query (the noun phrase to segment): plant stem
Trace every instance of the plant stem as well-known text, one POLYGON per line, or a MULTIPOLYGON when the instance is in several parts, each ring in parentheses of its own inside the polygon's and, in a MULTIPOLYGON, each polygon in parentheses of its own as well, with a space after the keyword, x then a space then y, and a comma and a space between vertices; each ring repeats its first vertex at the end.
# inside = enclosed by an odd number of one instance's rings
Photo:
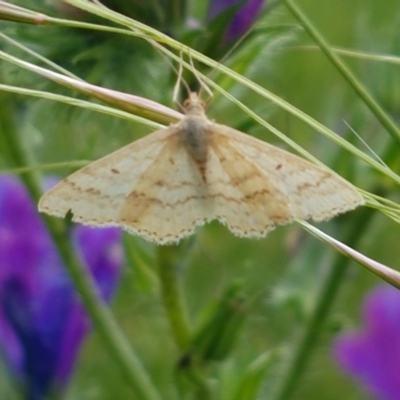
POLYGON ((186 351, 190 340, 190 330, 187 313, 180 286, 177 271, 177 264, 179 247, 173 246, 160 246, 158 249, 158 259, 160 280, 162 287, 162 292, 164 304, 167 312, 170 324, 176 344, 181 352, 186 351))
MULTIPOLYGON (((298 382, 305 370, 313 350, 315 349, 321 328, 327 317, 337 294, 346 275, 350 260, 344 256, 338 253, 331 265, 329 273, 321 288, 316 300, 316 305, 298 341, 294 346, 291 352, 292 356, 289 362, 276 395, 272 398, 276 400, 288 400, 293 393, 298 382)), ((375 212, 372 209, 366 208, 358 215, 358 219, 352 224, 344 242, 350 246, 355 247, 362 237, 375 212)))
POLYGON ((400 144, 400 131, 396 124, 379 105, 371 95, 357 79, 350 69, 345 65, 337 54, 333 51, 323 37, 303 13, 295 4, 292 0, 284 0, 287 7, 301 23, 308 33, 318 45, 323 52, 356 92, 379 121, 397 143, 400 144))
MULTIPOLYGON (((65 226, 63 222, 52 217, 42 215, 45 224, 72 280, 82 299, 84 306, 105 343, 105 347, 118 365, 127 381, 133 388, 138 398, 145 400, 161 400, 160 396, 126 338, 122 334, 111 312, 103 302, 96 287, 87 271, 82 265, 66 235, 65 226)), ((7 148, 13 163, 17 166, 26 166, 30 164, 30 159, 29 155, 22 146, 12 116, 14 112, 3 114, 3 126, 7 125, 2 131, 3 136, 7 141, 7 148)), ((40 179, 35 172, 29 171, 21 176, 32 198, 37 202, 41 195, 40 179)), ((0 104, 12 104, 9 96, 1 95, 0 104)))

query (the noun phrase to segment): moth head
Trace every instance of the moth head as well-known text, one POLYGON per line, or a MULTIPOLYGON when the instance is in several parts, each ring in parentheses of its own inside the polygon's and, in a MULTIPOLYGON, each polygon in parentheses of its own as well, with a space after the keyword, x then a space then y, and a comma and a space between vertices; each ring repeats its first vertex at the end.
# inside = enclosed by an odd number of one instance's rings
POLYGON ((191 114, 204 114, 205 105, 204 104, 200 99, 197 93, 195 92, 191 92, 188 98, 184 101, 183 106, 184 110, 186 114, 190 113, 191 114))

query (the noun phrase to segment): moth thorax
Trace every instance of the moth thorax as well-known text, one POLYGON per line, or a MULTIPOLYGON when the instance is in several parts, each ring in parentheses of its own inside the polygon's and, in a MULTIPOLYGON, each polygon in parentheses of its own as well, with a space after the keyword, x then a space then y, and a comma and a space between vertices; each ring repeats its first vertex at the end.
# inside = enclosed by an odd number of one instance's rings
POLYGON ((181 129, 182 141, 187 150, 196 163, 205 163, 207 159, 209 140, 209 131, 207 122, 199 118, 186 118, 181 124, 181 129))

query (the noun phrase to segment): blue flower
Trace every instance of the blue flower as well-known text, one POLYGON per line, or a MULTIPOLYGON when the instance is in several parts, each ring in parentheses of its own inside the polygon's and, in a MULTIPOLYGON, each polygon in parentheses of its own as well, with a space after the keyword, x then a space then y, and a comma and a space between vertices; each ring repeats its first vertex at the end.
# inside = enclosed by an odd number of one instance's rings
POLYGON ((342 368, 360 382, 372 395, 381 400, 398 400, 400 396, 400 297, 400 291, 390 286, 382 286, 373 290, 367 297, 363 306, 363 316, 365 327, 354 333, 346 333, 339 336, 334 345, 335 356, 342 368))
MULTIPOLYGON (((67 383, 73 369, 80 346, 90 327, 89 321, 59 257, 55 247, 23 185, 16 179, 10 176, 0 175, 0 347, 13 374, 23 383, 28 399, 37 400, 44 398, 51 390, 59 390, 67 383)), ((117 285, 119 273, 122 265, 122 250, 120 244, 120 232, 116 229, 96 229, 80 226, 71 228, 71 238, 82 261, 90 271, 104 300, 109 301, 117 285)))
POLYGON ((210 20, 225 12, 231 8, 237 8, 237 10, 230 22, 225 32, 224 37, 224 42, 231 42, 239 38, 250 29, 251 26, 260 12, 264 3, 264 0, 211 0, 209 4, 208 16, 210 20))

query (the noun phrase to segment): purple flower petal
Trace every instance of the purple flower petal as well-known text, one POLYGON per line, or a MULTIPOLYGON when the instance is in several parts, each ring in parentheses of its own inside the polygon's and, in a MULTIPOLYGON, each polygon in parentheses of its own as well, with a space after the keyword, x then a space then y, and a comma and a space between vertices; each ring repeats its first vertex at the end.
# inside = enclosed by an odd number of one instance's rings
POLYGON ((381 400, 398 400, 400 391, 400 302, 400 291, 390 286, 383 286, 372 291, 368 296, 363 307, 363 317, 366 325, 362 330, 352 333, 342 334, 336 341, 334 347, 335 357, 344 370, 356 378, 374 395, 381 400))
POLYGON ((116 228, 101 229, 84 226, 77 226, 74 232, 73 239, 80 253, 83 262, 90 266, 91 272, 99 287, 100 292, 104 300, 109 300, 116 287, 118 275, 123 259, 122 249, 120 245, 121 231, 116 228))
MULTIPOLYGON (((11 368, 23 381, 32 399, 43 397, 53 385, 61 387, 66 383, 70 375, 81 343, 89 328, 89 321, 69 279, 53 243, 23 185, 13 177, 0 175, 0 345, 11 368)), ((119 244, 120 232, 116 229, 93 229, 79 226, 74 228, 72 234, 75 245, 84 263, 90 270, 98 286, 104 300, 109 300, 117 285, 119 272, 122 264, 122 251, 119 244)))
POLYGON ((265 0, 210 0, 208 14, 210 19, 214 18, 231 7, 240 6, 237 12, 234 16, 225 34, 224 41, 227 42, 231 42, 240 37, 249 30, 251 26, 260 12, 265 0))
MULTIPOLYGON (((120 245, 121 233, 119 229, 114 228, 98 229, 82 226, 77 226, 73 233, 75 243, 84 263, 90 266, 91 273, 96 282, 101 295, 104 301, 109 301, 117 286, 120 268, 123 261, 122 249, 120 245)), ((59 366, 57 373, 57 379, 62 382, 68 378, 73 367, 75 359, 75 352, 79 349, 81 341, 87 333, 90 327, 90 321, 83 311, 83 308, 79 300, 75 297, 74 302, 69 312, 69 323, 64 335, 62 346, 60 350, 61 355, 60 357, 63 361, 59 366)))

